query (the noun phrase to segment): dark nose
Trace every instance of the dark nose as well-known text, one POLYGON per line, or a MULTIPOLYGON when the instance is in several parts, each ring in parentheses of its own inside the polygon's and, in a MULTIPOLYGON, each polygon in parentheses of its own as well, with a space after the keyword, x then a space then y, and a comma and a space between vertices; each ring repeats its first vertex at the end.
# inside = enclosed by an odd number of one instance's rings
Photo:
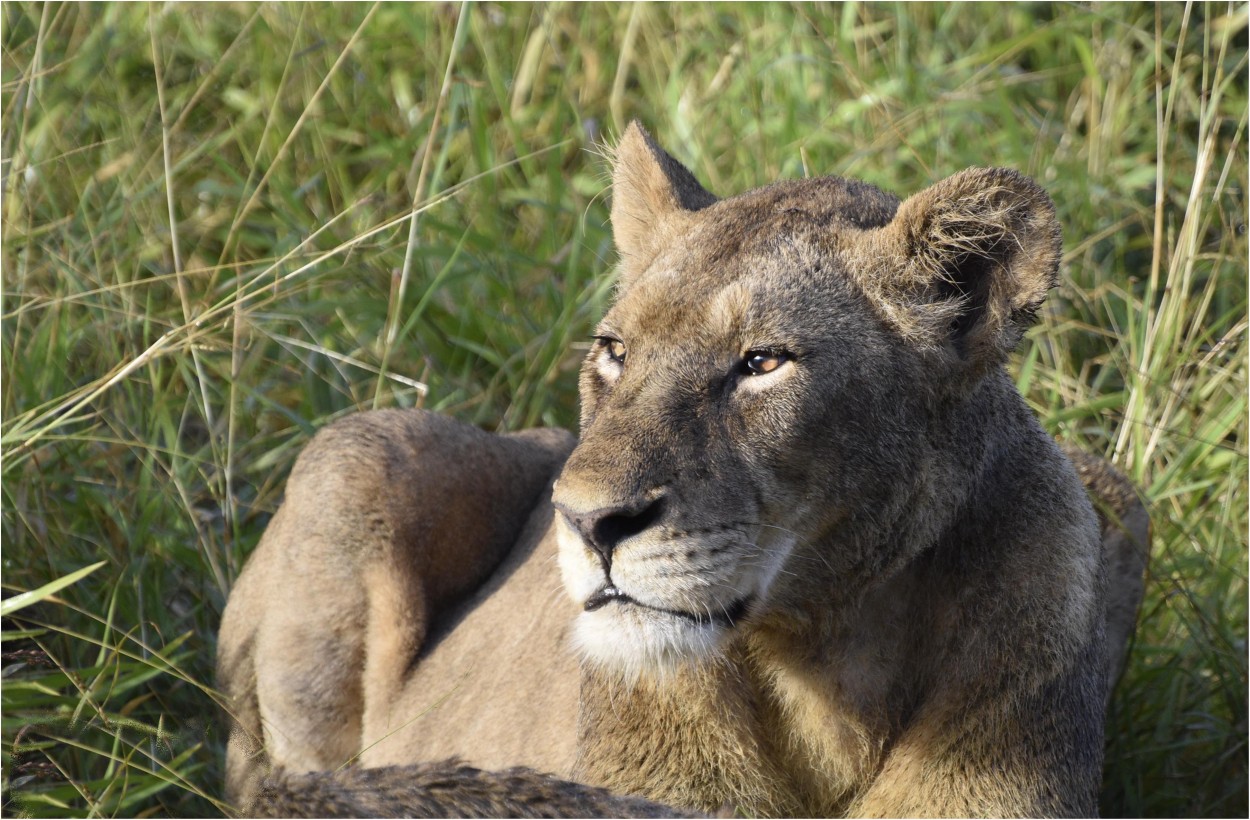
POLYGON ((585 543, 591 547, 599 557, 606 573, 610 572, 613 553, 620 542, 645 530, 658 520, 662 512, 662 498, 633 505, 604 507, 586 512, 577 512, 560 503, 554 505, 566 519, 581 535, 585 543))

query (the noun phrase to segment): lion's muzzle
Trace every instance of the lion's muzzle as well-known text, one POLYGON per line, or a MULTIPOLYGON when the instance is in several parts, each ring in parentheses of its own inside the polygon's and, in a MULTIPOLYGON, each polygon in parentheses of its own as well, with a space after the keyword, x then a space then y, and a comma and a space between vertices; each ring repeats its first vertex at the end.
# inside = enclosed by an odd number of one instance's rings
POLYGON ((690 661, 718 655, 743 620, 758 607, 780 555, 756 525, 740 522, 692 519, 691 511, 706 513, 706 508, 680 503, 669 488, 658 487, 621 504, 610 491, 566 470, 554 494, 559 560, 566 592, 583 610, 574 624, 574 642, 584 658, 629 674, 661 670, 690 661))

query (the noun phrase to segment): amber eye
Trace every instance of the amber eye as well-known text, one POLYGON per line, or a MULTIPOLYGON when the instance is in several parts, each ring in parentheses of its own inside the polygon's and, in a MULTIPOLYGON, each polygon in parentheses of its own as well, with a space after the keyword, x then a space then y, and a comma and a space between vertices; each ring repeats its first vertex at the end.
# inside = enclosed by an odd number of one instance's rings
POLYGON ((623 364, 625 360, 626 354, 625 344, 620 340, 608 337, 600 337, 599 341, 607 351, 610 359, 618 364, 623 364))
POLYGON ((764 375, 774 371, 791 358, 790 354, 778 351, 758 350, 748 351, 742 362, 742 369, 744 373, 754 376, 764 375))

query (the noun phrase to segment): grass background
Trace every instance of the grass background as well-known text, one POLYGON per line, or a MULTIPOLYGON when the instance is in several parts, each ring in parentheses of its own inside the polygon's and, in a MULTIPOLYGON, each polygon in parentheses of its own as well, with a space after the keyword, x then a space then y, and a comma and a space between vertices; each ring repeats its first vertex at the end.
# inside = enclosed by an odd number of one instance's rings
POLYGON ((576 424, 575 370, 588 332, 608 301, 612 260, 603 169, 594 145, 637 116, 717 194, 729 194, 782 177, 836 173, 907 194, 969 165, 1009 165, 1035 177, 1054 195, 1066 234, 1062 281, 1012 367, 1048 430, 1113 459, 1151 500, 1155 532, 1147 594, 1131 659, 1110 711, 1103 810, 1107 815, 1246 816, 1247 764, 1247 8, 1245 4, 724 5, 98 5, 6 3, 2 10, 2 309, 3 763, 4 813, 30 816, 218 814, 224 737, 211 686, 215 630, 231 583, 279 502, 291 460, 317 427, 360 408, 426 406, 493 429, 576 424))

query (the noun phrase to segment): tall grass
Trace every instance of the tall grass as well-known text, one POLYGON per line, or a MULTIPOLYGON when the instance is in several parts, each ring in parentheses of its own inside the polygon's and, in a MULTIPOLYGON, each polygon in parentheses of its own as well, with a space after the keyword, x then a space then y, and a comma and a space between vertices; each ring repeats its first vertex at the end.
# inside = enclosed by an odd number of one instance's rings
POLYGON ((1245 815, 1247 808, 1247 472, 1246 5, 477 5, 7 5, 2 8, 2 301, 3 588, 37 593, 4 607, 3 733, 4 812, 33 815, 218 813, 223 731, 211 678, 215 630, 231 583, 277 505, 291 460, 317 427, 360 408, 426 406, 493 429, 576 422, 575 367, 609 292, 611 263, 604 176, 593 146, 638 116, 717 193, 728 194, 781 177, 838 173, 907 193, 969 165, 1011 165, 1039 179, 1054 196, 1066 231, 1063 281, 1014 365, 1023 390, 1053 433, 1113 458, 1146 491, 1154 514, 1153 560, 1137 637, 1110 716, 1103 812, 1132 815, 1245 815))

